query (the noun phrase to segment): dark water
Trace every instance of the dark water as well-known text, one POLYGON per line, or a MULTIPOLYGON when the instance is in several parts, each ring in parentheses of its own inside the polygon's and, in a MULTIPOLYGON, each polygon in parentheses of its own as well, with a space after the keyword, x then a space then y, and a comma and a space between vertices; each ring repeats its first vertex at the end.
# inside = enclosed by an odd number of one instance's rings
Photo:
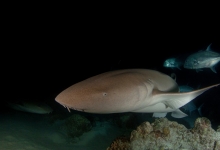
MULTIPOLYGON (((65 45, 63 40, 57 46, 51 46, 47 45, 47 48, 39 49, 42 45, 38 47, 25 47, 25 51, 14 52, 7 55, 7 61, 2 70, 2 90, 0 126, 0 147, 11 149, 18 147, 26 149, 73 149, 102 149, 107 148, 116 137, 128 133, 114 121, 122 114, 110 114, 102 115, 82 113, 74 111, 69 112, 59 104, 54 101, 54 98, 63 90, 71 85, 94 75, 108 71, 119 69, 138 68, 143 68, 157 70, 169 75, 174 72, 177 76, 177 83, 180 85, 188 85, 194 88, 200 87, 201 88, 215 84, 220 83, 220 64, 215 65, 217 73, 213 73, 209 68, 197 73, 196 71, 182 68, 181 70, 176 69, 164 68, 163 63, 167 58, 171 57, 180 56, 184 57, 192 53, 205 48, 211 43, 213 43, 213 50, 220 53, 220 48, 219 41, 200 37, 200 41, 193 41, 194 37, 184 42, 174 38, 164 41, 165 35, 157 41, 151 40, 154 42, 143 40, 122 40, 121 42, 119 37, 108 41, 103 39, 98 41, 88 42, 89 40, 82 42, 65 45), (65 119, 75 113, 86 117, 91 123, 93 133, 84 134, 74 143, 69 139, 66 132, 60 129, 63 124, 65 119), (54 111, 50 114, 42 115, 17 111, 12 109, 7 106, 7 101, 16 102, 22 99, 35 100, 47 103, 54 111)), ((220 87, 211 89, 193 100, 196 106, 201 107, 202 115, 211 120, 214 130, 220 123, 219 117, 220 115, 220 87)), ((172 118, 169 113, 167 116, 170 120, 174 120, 184 125, 188 128, 192 128, 195 120, 199 115, 196 109, 192 115, 181 119, 172 118)), ((135 122, 129 130, 135 129, 138 124, 145 121, 153 122, 152 114, 133 114, 136 118, 135 122)), ((25 46, 21 42, 20 47, 25 46)), ((192 35, 197 39, 199 36, 192 35)))

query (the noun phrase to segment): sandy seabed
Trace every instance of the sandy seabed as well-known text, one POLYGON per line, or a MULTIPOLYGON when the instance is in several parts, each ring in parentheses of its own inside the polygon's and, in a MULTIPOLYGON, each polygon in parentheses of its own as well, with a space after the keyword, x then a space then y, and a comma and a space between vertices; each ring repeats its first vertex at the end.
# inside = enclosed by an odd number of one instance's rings
POLYGON ((91 131, 85 133, 78 139, 74 143, 69 140, 66 134, 61 131, 59 122, 52 124, 48 122, 48 116, 28 113, 18 112, 10 112, 6 113, 0 114, 0 150, 105 150, 117 136, 119 136, 121 133, 120 129, 114 126, 107 122, 102 123, 93 127, 91 131))

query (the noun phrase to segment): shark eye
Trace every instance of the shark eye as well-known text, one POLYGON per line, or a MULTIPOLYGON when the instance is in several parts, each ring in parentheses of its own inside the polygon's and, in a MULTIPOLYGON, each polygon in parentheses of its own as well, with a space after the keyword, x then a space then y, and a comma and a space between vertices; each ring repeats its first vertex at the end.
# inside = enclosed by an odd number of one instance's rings
POLYGON ((103 93, 103 96, 107 96, 107 93, 103 93))

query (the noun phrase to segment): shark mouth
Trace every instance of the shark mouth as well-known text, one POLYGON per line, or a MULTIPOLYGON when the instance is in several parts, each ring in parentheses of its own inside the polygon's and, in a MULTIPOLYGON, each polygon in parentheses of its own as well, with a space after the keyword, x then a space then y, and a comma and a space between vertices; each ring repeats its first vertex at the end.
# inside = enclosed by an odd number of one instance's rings
POLYGON ((67 108, 68 111, 71 112, 69 107, 63 105, 64 108, 67 108))
POLYGON ((83 109, 78 109, 70 107, 63 105, 62 105, 65 109, 66 107, 68 111, 71 112, 70 109, 74 109, 73 110, 85 112, 85 110, 83 109))

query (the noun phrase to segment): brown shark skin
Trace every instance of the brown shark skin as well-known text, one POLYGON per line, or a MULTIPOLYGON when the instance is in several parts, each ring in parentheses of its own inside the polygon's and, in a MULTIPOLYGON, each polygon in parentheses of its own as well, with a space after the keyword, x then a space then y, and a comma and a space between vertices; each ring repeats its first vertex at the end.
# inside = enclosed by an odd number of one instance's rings
POLYGON ((145 98, 150 97, 152 91, 148 91, 147 87, 150 86, 149 89, 153 89, 154 88, 158 89, 162 91, 178 91, 178 86, 173 79, 166 75, 153 70, 133 69, 127 70, 120 70, 104 73, 87 79, 71 86, 59 94, 55 99, 59 103, 67 107, 78 110, 89 112, 100 113, 108 113, 125 112, 133 110, 138 104, 139 106, 141 101, 145 98), (152 82, 147 80, 151 79, 152 77, 154 84, 145 84, 145 82, 152 82), (92 96, 96 97, 96 102, 91 101, 92 96), (157 86, 158 82, 163 82, 163 86, 157 86), (101 106, 97 106, 98 103, 101 106))
MULTIPOLYGON (((121 70, 112 71, 100 74, 87 79, 77 83, 71 86, 60 93, 55 99, 59 103, 65 107, 80 111, 92 113, 111 113, 134 112, 139 112, 136 110, 141 110, 145 108, 158 103, 161 102, 161 98, 158 98, 161 93, 169 95, 179 93, 179 89, 177 83, 171 77, 167 75, 154 70, 142 69, 127 69, 121 70)), ((209 87, 211 88, 218 85, 214 85, 209 87)), ((204 92, 209 89, 208 87, 204 92)))

